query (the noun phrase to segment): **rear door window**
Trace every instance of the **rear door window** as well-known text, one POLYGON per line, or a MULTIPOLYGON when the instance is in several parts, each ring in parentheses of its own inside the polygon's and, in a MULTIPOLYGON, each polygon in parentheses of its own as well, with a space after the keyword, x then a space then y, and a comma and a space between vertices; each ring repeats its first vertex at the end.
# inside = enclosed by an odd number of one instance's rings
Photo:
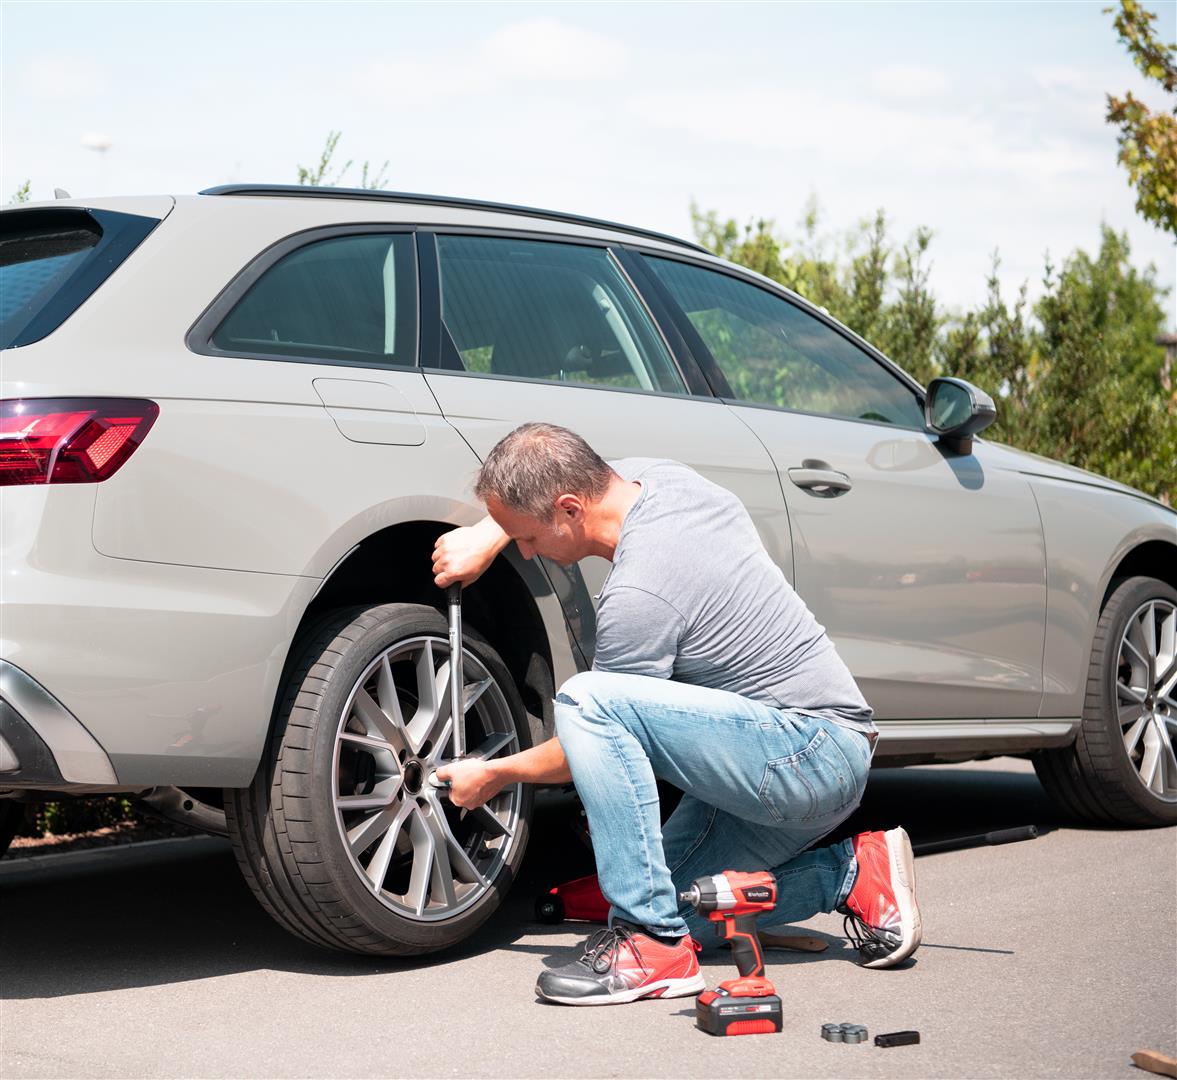
POLYGON ((437 239, 442 296, 443 358, 449 368, 490 375, 677 394, 686 393, 684 383, 650 317, 606 248, 510 238, 438 235, 437 239))
POLYGON ((416 363, 417 283, 413 236, 403 233, 376 233, 333 237, 301 245, 265 269, 218 326, 209 343, 216 352, 250 357, 332 362, 368 366, 410 366, 416 363))
POLYGON ((0 348, 18 347, 40 340, 61 325, 125 259, 161 219, 104 211, 63 208, 6 211, 0 218, 0 348))

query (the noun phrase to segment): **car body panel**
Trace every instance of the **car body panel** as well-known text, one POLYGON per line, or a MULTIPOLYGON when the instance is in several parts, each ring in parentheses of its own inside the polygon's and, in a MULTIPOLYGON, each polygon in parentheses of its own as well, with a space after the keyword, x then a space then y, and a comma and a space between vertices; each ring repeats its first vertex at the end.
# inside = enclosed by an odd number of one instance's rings
POLYGON ((1045 554, 1037 508, 1027 479, 989 464, 985 447, 976 444, 974 454, 963 456, 942 452, 929 434, 886 425, 809 415, 768 408, 731 405, 771 450, 782 481, 793 527, 797 588, 835 643, 880 719, 1031 717, 1037 715, 1042 691, 1041 664, 1046 596, 1045 554), (789 482, 789 470, 815 458, 849 477, 851 489, 827 498, 789 482))

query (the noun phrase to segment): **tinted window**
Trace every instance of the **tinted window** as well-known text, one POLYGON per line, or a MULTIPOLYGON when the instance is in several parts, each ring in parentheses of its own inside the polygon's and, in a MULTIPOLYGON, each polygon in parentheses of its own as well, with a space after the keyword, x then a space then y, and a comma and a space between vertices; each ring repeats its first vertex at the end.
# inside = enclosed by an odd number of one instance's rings
POLYGON ((416 357, 416 279, 413 240, 410 235, 385 233, 327 239, 306 245, 279 260, 262 275, 218 327, 210 343, 225 352, 293 358, 334 360, 392 365, 413 365, 416 357))
POLYGON ((9 211, 0 216, 0 348, 25 345, 46 336, 64 322, 122 262, 140 241, 158 224, 158 219, 100 211, 88 212, 65 208, 58 210, 9 211))
POLYGON ((663 343, 642 306, 606 250, 568 244, 495 238, 438 236, 444 325, 457 352, 452 364, 469 371, 542 380, 681 393, 684 386, 663 343))
POLYGON ((715 358, 738 399, 809 413, 884 422, 920 429, 924 426, 922 409, 914 392, 857 346, 807 312, 776 295, 728 275, 671 260, 648 257, 648 261, 685 312, 715 358))

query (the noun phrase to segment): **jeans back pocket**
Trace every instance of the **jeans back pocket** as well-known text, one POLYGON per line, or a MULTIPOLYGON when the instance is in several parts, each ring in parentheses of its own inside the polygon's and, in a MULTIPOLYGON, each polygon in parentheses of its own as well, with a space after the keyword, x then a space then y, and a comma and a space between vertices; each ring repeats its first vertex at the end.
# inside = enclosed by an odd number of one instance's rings
POLYGON ((805 821, 809 822, 841 812, 857 797, 856 778, 844 754, 824 729, 819 728, 809 743, 798 753, 768 761, 758 795, 762 804, 771 817, 781 823, 805 821))

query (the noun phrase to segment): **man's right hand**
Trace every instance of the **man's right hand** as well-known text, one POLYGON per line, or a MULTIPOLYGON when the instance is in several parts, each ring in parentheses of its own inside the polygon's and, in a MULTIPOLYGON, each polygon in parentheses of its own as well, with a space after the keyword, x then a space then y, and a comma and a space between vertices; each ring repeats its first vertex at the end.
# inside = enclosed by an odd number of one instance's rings
POLYGON ((438 537, 434 547, 432 568, 437 586, 444 589, 456 581, 467 587, 477 580, 490 565, 495 557, 509 543, 509 538, 490 516, 473 526, 457 528, 438 537))

